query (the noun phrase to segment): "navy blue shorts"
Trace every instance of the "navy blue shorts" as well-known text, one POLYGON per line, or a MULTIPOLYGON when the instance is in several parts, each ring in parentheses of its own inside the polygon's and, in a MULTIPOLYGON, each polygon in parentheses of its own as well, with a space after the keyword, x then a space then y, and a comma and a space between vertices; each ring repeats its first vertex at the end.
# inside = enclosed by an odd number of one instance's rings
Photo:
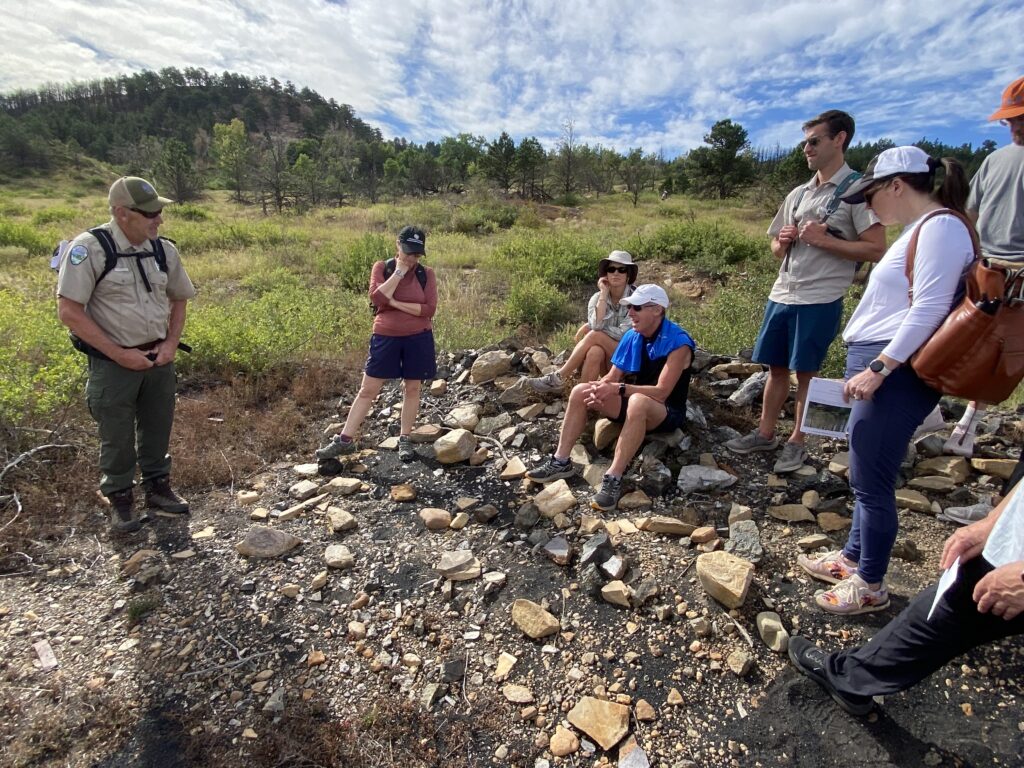
POLYGON ((367 375, 375 378, 420 380, 431 379, 436 375, 436 361, 434 340, 431 329, 409 336, 394 337, 372 334, 368 356, 364 370, 367 375))
MULTIPOLYGON (((672 406, 666 404, 666 418, 654 428, 647 431, 650 433, 671 432, 678 428, 682 428, 685 424, 686 418, 685 410, 682 411, 672 406)), ((617 423, 624 423, 626 417, 628 406, 628 398, 622 396, 619 414, 610 420, 617 423)))
POLYGON ((826 304, 788 305, 768 300, 762 325, 756 341, 752 358, 754 362, 801 372, 816 372, 820 370, 831 343, 838 333, 842 315, 842 298, 826 304))

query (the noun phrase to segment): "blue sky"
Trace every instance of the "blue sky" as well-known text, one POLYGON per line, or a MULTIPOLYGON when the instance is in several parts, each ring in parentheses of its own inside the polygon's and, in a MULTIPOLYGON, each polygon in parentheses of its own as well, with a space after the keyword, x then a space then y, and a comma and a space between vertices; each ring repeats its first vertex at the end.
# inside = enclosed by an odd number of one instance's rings
POLYGON ((173 0, 145 4, 132 0, 24 0, 8 4, 0 18, 0 91, 108 76, 130 71, 190 66, 286 79, 353 106, 360 117, 390 135, 423 142, 466 131, 492 140, 504 129, 517 139, 533 135, 551 147, 569 119, 579 141, 623 150, 638 146, 673 157, 697 145, 715 120, 730 118, 747 128, 754 146, 795 145, 802 121, 828 108, 847 109, 857 118, 857 141, 887 137, 904 144, 925 136, 953 143, 1007 142, 1006 129, 984 119, 997 107, 1004 86, 1024 73, 1024 2, 949 0, 779 0, 775 2, 684 0, 505 0, 497 3, 468 0, 277 0, 173 0))

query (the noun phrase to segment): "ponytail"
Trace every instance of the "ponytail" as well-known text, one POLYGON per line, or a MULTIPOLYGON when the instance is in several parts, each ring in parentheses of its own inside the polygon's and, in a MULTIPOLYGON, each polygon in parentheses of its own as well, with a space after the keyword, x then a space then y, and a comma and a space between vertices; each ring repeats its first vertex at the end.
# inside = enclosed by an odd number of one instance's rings
POLYGON ((949 157, 939 159, 928 157, 929 172, 899 175, 911 188, 931 196, 944 207, 966 215, 966 205, 969 193, 969 183, 964 168, 956 159, 949 157), (936 175, 941 167, 943 173, 942 183, 936 188, 936 175))

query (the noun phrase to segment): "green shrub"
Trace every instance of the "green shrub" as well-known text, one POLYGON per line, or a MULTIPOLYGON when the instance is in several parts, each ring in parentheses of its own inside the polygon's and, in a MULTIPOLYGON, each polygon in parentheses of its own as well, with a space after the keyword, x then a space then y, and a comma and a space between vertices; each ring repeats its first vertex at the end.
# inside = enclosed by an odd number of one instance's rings
POLYGON ((763 257, 768 251, 767 239, 748 236, 726 223, 718 221, 680 221, 665 225, 644 241, 637 240, 634 246, 637 257, 641 259, 650 258, 682 262, 695 271, 717 275, 730 271, 730 267, 763 257))
POLYGON ((228 223, 219 222, 211 224, 198 221, 179 221, 172 219, 166 228, 166 234, 177 242, 179 249, 186 254, 196 254, 212 250, 234 250, 242 248, 260 248, 265 249, 285 245, 309 245, 310 233, 287 228, 278 223, 270 221, 248 222, 244 221, 228 223))
POLYGON ((517 230, 497 246, 494 256, 493 265, 498 272, 504 274, 509 283, 514 284, 523 280, 540 279, 557 288, 571 288, 595 282, 599 262, 605 254, 596 244, 575 234, 568 235, 517 230))
POLYGON ((365 234, 348 247, 329 251, 320 255, 316 261, 316 269, 319 273, 330 275, 338 286, 346 290, 359 293, 364 296, 368 288, 372 267, 375 262, 389 259, 394 256, 394 240, 391 236, 376 234, 365 234))
POLYGON ((562 292, 546 281, 538 278, 534 278, 526 281, 513 281, 509 289, 509 294, 501 309, 502 320, 511 327, 525 324, 535 328, 547 328, 563 320, 566 309, 566 299, 562 292))
POLYGON ((208 221, 211 215, 203 208, 193 203, 183 203, 173 206, 170 211, 174 218, 190 221, 208 221))
POLYGON ((57 208, 50 208, 38 211, 32 215, 32 223, 35 225, 43 225, 53 223, 63 223, 73 221, 78 215, 78 211, 69 207, 59 207, 57 208))
POLYGON ((29 212, 27 207, 20 202, 9 200, 0 200, 0 217, 27 216, 29 212))
POLYGON ((30 253, 36 255, 43 255, 51 252, 60 238, 47 231, 41 231, 30 225, 0 219, 0 246, 16 246, 24 248, 30 253))

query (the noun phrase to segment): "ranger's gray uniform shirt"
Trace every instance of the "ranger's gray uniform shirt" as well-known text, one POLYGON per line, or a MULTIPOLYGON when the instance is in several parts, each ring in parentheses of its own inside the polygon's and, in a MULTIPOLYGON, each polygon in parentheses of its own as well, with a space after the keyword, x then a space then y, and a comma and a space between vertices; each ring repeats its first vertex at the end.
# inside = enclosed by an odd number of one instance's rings
MULTIPOLYGON (((60 265, 57 286, 58 296, 83 304, 87 315, 117 344, 123 347, 133 347, 166 338, 170 315, 170 301, 193 299, 196 292, 182 264, 175 246, 167 240, 163 241, 167 264, 167 273, 160 271, 154 257, 136 258, 119 258, 116 266, 99 283, 95 282, 105 267, 105 254, 98 240, 90 233, 84 232, 73 240, 60 265), (142 265, 153 292, 148 292, 138 270, 142 265), (83 247, 88 251, 85 255, 74 250, 83 247)), ((111 232, 119 253, 153 252, 148 240, 138 247, 132 246, 115 222, 111 221, 101 227, 111 232)))
MULTIPOLYGON (((777 303, 793 305, 826 304, 843 297, 854 279, 856 262, 835 255, 797 239, 781 262, 779 275, 770 292, 769 299, 777 303)), ((838 186, 853 171, 846 163, 826 182, 819 184, 816 173, 806 184, 797 187, 789 193, 770 225, 767 233, 774 239, 784 226, 794 224, 799 227, 803 221, 820 221, 827 205, 838 186)), ((865 204, 851 205, 840 202, 837 209, 827 220, 827 226, 840 232, 847 241, 857 241, 863 232, 879 221, 865 204)))

